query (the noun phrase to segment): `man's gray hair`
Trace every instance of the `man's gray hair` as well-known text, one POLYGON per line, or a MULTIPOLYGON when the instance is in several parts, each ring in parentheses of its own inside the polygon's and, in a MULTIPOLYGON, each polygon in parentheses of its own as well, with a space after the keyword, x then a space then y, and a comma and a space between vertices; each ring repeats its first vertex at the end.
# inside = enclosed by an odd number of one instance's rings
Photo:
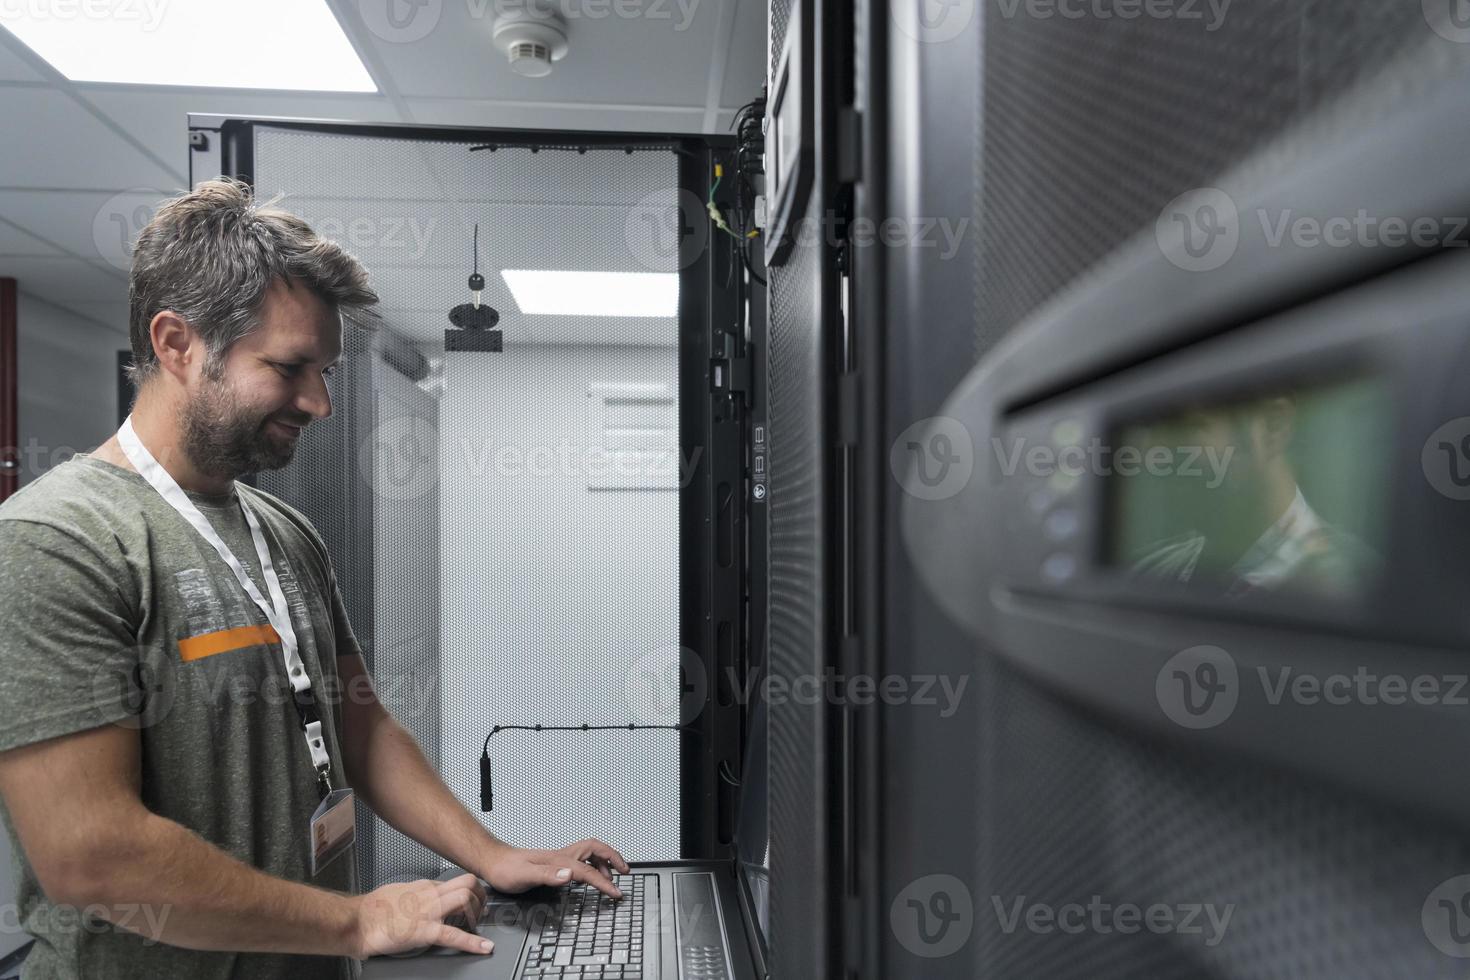
POLYGON ((141 233, 134 248, 129 285, 130 334, 133 362, 128 374, 139 387, 159 371, 149 328, 158 312, 170 310, 189 323, 206 343, 205 372, 216 379, 223 372, 223 354, 258 325, 258 316, 268 289, 279 280, 304 285, 355 325, 368 326, 378 299, 361 264, 335 243, 321 238, 300 218, 270 203, 256 204, 250 186, 228 177, 198 183, 194 190, 164 202, 141 233))

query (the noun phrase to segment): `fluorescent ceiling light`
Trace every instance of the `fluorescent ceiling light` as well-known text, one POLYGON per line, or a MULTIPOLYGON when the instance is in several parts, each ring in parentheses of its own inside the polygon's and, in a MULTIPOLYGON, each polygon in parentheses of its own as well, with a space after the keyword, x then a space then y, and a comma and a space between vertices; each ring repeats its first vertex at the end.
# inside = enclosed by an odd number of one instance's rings
POLYGON ((71 81, 323 91, 376 92, 376 87, 324 0, 252 0, 248 3, 230 3, 219 0, 18 0, 0 3, 0 23, 71 81))
POLYGON ((522 313, 612 317, 677 317, 680 278, 674 273, 652 273, 522 270, 502 270, 501 274, 522 313))

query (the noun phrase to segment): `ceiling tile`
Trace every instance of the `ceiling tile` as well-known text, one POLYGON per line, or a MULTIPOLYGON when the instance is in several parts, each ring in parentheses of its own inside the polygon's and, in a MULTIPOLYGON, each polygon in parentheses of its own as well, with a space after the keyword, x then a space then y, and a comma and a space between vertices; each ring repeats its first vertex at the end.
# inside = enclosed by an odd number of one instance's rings
MULTIPOLYGON (((491 0, 467 0, 463 3, 430 2, 419 5, 414 19, 402 28, 369 16, 363 36, 370 38, 399 92, 405 96, 482 97, 518 101, 688 106, 703 103, 711 49, 719 26, 720 0, 580 0, 556 5, 568 14, 568 53, 545 78, 528 78, 515 74, 493 42, 494 14, 503 6, 491 0)), ((365 13, 375 5, 363 3, 365 13)))
MULTIPOLYGON (((0 256, 58 256, 62 254, 41 240, 10 224, 3 220, 0 221, 0 256)), ((0 211, 0 219, 6 218, 4 213, 0 211)))
POLYGON ((29 65, 20 54, 13 50, 11 46, 22 47, 21 43, 11 35, 4 28, 0 28, 0 80, 9 81, 35 81, 42 80, 42 76, 29 65))
MULTIPOLYGON (((84 188, 144 186, 172 180, 171 175, 62 92, 28 87, 0 87, 0 132, 22 134, 20 138, 0 140, 0 172, 5 186, 77 187, 84 188)), ((185 164, 184 145, 153 148, 162 159, 185 164)))
POLYGON ((728 57, 725 69, 721 105, 727 108, 737 108, 758 97, 766 80, 766 65, 767 27, 766 4, 757 0, 739 0, 734 22, 728 57))
POLYGON ((71 258, 33 257, 0 257, 0 275, 16 278, 20 289, 52 302, 64 305, 75 303, 127 303, 127 277, 104 264, 83 262, 71 258))
POLYGON ((127 347, 127 329, 128 307, 126 300, 105 302, 76 302, 70 301, 54 304, 94 322, 100 327, 109 328, 108 341, 117 343, 121 347, 127 347))
POLYGON ((129 190, 63 191, 0 189, 0 215, 29 232, 45 239, 64 252, 81 259, 106 263, 120 274, 125 274, 130 264, 130 245, 152 214, 158 202, 172 192, 148 188, 129 190))
POLYGON ((165 159, 177 161, 181 173, 187 174, 187 118, 190 112, 242 116, 263 116, 367 122, 401 122, 391 104, 382 95, 324 95, 316 93, 255 93, 202 89, 164 89, 90 85, 78 87, 84 97, 165 159))
MULTIPOLYGON (((126 342, 128 244, 162 198, 181 189, 187 178, 187 116, 189 112, 391 123, 403 121, 393 101, 383 95, 337 95, 87 84, 75 86, 75 93, 161 159, 151 159, 65 92, 42 86, 3 83, 46 81, 18 51, 0 42, 0 126, 26 138, 0 142, 0 273, 16 277, 27 293, 115 329, 117 341, 126 342)), ((716 131, 724 132, 732 109, 757 94, 765 61, 765 6, 757 0, 576 0, 558 5, 570 13, 570 53, 546 79, 516 76, 490 40, 495 0, 428 0, 415 7, 434 22, 409 24, 411 38, 382 18, 365 17, 355 31, 414 122, 433 125, 621 132, 690 133, 702 129, 713 53, 728 48, 716 131), (736 4, 732 37, 719 38, 724 4, 736 4)), ((459 186, 470 165, 434 157, 430 200, 439 201, 442 181, 460 191, 462 214, 403 202, 403 214, 440 218, 420 255, 395 268, 386 238, 380 255, 353 238, 358 226, 344 221, 344 235, 374 263, 393 317, 431 346, 439 344, 448 306, 464 298, 463 240, 472 217, 497 230, 485 238, 487 269, 508 261, 508 238, 521 224, 501 211, 499 201, 474 202, 459 186), (422 298, 410 286, 427 278, 435 284, 422 298)), ((546 227, 525 231, 525 241, 555 243, 555 252, 576 267, 617 268, 628 262, 627 203, 610 187, 607 206, 621 201, 610 219, 581 197, 530 215, 546 227), (593 228, 579 239, 546 230, 593 228)), ((599 318, 523 318, 498 286, 486 290, 506 315, 507 342, 668 343, 673 335, 668 321, 620 323, 614 336, 599 318)), ((380 218, 396 214, 376 191, 354 185, 346 166, 339 172, 354 199, 334 206, 351 216, 360 208, 380 218)), ((367 15, 385 0, 359 0, 338 8, 367 15)), ((413 183, 405 177, 389 181, 394 197, 412 197, 413 183)), ((312 200, 317 219, 334 217, 328 202, 312 200)))

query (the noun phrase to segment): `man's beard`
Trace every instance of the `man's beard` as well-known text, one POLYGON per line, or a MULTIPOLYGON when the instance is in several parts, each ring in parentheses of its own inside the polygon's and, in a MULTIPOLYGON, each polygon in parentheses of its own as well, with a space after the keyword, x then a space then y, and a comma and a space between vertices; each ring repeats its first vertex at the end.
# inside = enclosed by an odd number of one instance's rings
POLYGON ((222 381, 205 385, 181 410, 184 449, 194 466, 202 472, 221 479, 234 479, 247 474, 282 468, 290 462, 294 454, 295 441, 274 437, 265 428, 268 417, 257 415, 241 407, 233 389, 222 381))

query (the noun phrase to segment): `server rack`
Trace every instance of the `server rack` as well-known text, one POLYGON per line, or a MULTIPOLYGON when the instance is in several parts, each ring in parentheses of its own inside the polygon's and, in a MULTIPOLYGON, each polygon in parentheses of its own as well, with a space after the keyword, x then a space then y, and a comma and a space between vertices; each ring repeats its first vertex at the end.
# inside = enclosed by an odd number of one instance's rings
MULTIPOLYGON (((693 654, 707 679, 749 662, 748 604, 763 605, 764 595, 745 596, 750 554, 746 536, 746 507, 748 406, 744 397, 716 379, 717 360, 748 360, 748 337, 738 329, 729 244, 717 237, 692 235, 692 221, 704 220, 703 210, 684 214, 679 261, 679 439, 682 458, 692 462, 692 476, 679 492, 680 646, 693 654)), ((614 149, 657 144, 677 153, 679 189, 704 202, 716 162, 730 167, 733 140, 719 136, 646 133, 607 133, 405 125, 366 125, 333 121, 190 114, 188 139, 191 183, 226 174, 254 184, 256 140, 262 132, 284 131, 432 142, 465 142, 526 147, 593 147, 614 149)), ((323 455, 315 473, 288 473, 270 488, 304 511, 322 533, 336 568, 356 570, 341 586, 371 672, 377 668, 371 605, 375 587, 372 538, 343 523, 342 514, 371 515, 375 500, 352 453, 372 424, 371 344, 350 340, 343 356, 356 367, 339 373, 354 379, 338 393, 337 414, 321 434, 323 455), (340 488, 340 493, 321 493, 321 488, 340 488)), ((733 855, 720 808, 731 801, 720 793, 720 771, 741 772, 743 709, 737 700, 717 697, 713 686, 680 735, 680 828, 684 859, 722 858, 733 855)), ((360 820, 359 858, 365 884, 385 880, 403 869, 374 867, 372 836, 390 829, 360 820)), ((728 184, 714 198, 728 208, 732 189, 728 184)), ((435 718, 418 735, 437 732, 435 718)))
MULTIPOLYGON (((905 492, 897 475, 873 468, 867 482, 882 499, 881 520, 864 525, 874 541, 867 584, 882 640, 881 670, 965 670, 973 677, 966 703, 948 727, 911 712, 886 712, 866 724, 876 755, 855 798, 865 848, 877 850, 882 879, 860 902, 871 939, 858 941, 855 975, 895 977, 1200 977, 1455 975, 1463 968, 1432 945, 1420 914, 1439 883, 1470 866, 1465 830, 1421 808, 1362 794, 1322 773, 1303 774, 1151 733, 1089 709, 1011 664, 984 641, 959 632, 920 585, 899 524, 905 492), (1186 938, 1008 929, 998 912, 1022 896, 1054 906, 1095 896, 1113 901, 1239 904, 1225 940, 1210 948, 1186 938), (915 931, 915 916, 942 891, 957 915, 953 948, 915 931)), ((910 425, 938 414, 946 393, 1001 340, 1079 285, 1108 276, 1129 246, 1152 245, 1155 221, 1177 195, 1227 179, 1255 187, 1307 162, 1319 140, 1372 140, 1400 111, 1395 104, 1465 83, 1466 49, 1424 19, 1430 8, 1384 2, 1335 7, 1295 1, 1237 7, 1215 32, 1177 21, 1008 16, 1003 5, 947 4, 955 30, 914 30, 892 13, 908 5, 860 4, 864 133, 860 214, 972 219, 971 239, 953 263, 905 250, 877 250, 859 271, 860 308, 883 311, 880 333, 865 350, 882 379, 861 445, 885 455, 910 425)), ((977 480, 993 447, 971 446, 977 480)), ((945 545, 965 554, 958 527, 945 545)))

